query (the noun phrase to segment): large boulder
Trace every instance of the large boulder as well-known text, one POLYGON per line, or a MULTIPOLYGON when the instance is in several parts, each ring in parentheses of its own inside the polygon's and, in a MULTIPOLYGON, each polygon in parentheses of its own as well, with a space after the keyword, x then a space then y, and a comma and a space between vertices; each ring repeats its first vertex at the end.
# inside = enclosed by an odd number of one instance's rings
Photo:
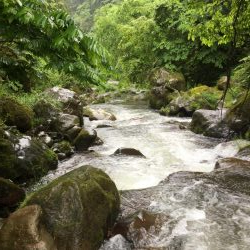
POLYGON ((194 112, 190 126, 192 131, 199 134, 204 134, 202 135, 218 138, 227 138, 231 136, 230 130, 224 120, 226 112, 226 110, 209 110, 201 109, 194 112))
POLYGON ((91 121, 96 120, 108 120, 115 121, 116 119, 115 115, 102 109, 94 109, 89 107, 85 107, 83 110, 83 115, 87 117, 89 117, 90 122, 91 121))
POLYGON ((57 166, 57 158, 56 154, 45 145, 38 140, 32 138, 28 136, 24 136, 17 133, 15 134, 11 132, 7 131, 0 139, 0 176, 15 181, 20 182, 24 182, 29 180, 33 178, 37 179, 44 175, 51 169, 55 169, 57 166))
POLYGON ((53 88, 46 90, 45 93, 47 95, 61 103, 63 111, 63 113, 64 113, 77 116, 79 119, 81 126, 83 125, 83 118, 82 105, 81 101, 79 97, 75 92, 64 88, 58 87, 53 87, 53 88))
POLYGON ((186 83, 184 77, 181 73, 174 72, 170 72, 162 68, 158 69, 154 69, 150 77, 151 86, 152 86, 149 98, 150 107, 159 109, 165 106, 169 103, 176 97, 178 96, 178 92, 187 90, 186 89, 186 83))
POLYGON ((20 103, 13 99, 8 97, 1 97, 0 100, 0 119, 5 122, 6 125, 11 126, 16 126, 16 127, 19 131, 24 132, 28 131, 32 126, 32 121, 33 115, 32 111, 28 108, 20 104, 20 103))
POLYGON ((159 68, 153 70, 150 77, 150 81, 151 85, 156 86, 162 86, 167 84, 167 86, 173 89, 175 89, 179 91, 185 91, 186 89, 186 82, 184 77, 183 74, 182 74, 178 72, 170 72, 163 68, 159 68))
POLYGON ((18 210, 12 214, 4 224, 0 231, 0 249, 3 250, 55 250, 57 249, 55 245, 54 240, 50 234, 46 230, 43 225, 41 220, 42 216, 42 210, 40 206, 36 205, 31 205, 18 210))
POLYGON ((209 173, 193 172, 185 172, 183 171, 171 174, 164 180, 156 186, 139 190, 133 190, 123 191, 121 195, 121 213, 119 217, 118 225, 114 229, 113 234, 121 234, 132 243, 133 249, 197 249, 197 242, 204 249, 230 249, 230 247, 240 245, 242 249, 248 249, 249 243, 244 237, 248 232, 248 222, 250 209, 249 205, 250 187, 250 168, 238 162, 238 166, 232 166, 215 170, 209 173), (135 211, 139 212, 135 217, 135 211), (236 231, 242 234, 235 234, 236 231), (147 211, 143 213, 139 211, 147 211))
POLYGON ((12 211, 12 209, 15 209, 21 201, 23 201, 25 197, 25 193, 24 189, 21 188, 9 180, 0 177, 0 217, 7 217, 10 211, 12 211))
MULTIPOLYGON (((90 166, 83 166, 58 178, 40 190, 34 193, 24 202, 23 206, 36 204, 42 207, 43 214, 41 219, 45 228, 52 236, 55 242, 57 249, 64 250, 75 250, 98 249, 110 229, 113 225, 118 214, 120 205, 119 194, 114 183, 102 170, 94 168, 90 166)), ((14 242, 18 239, 12 237, 7 239, 14 242)))

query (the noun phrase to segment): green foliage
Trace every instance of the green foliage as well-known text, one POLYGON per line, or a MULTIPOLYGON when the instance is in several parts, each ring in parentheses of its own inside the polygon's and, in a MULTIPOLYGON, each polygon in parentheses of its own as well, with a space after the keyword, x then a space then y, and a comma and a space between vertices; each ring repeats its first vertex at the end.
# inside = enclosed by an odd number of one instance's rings
POLYGON ((117 4, 110 4, 106 5, 99 10, 96 15, 94 29, 94 33, 104 46, 111 53, 113 69, 120 74, 120 78, 122 79, 126 78, 134 82, 141 82, 146 79, 155 61, 157 60, 153 45, 158 37, 158 29, 154 21, 154 10, 155 2, 147 0, 127 0, 117 4))
POLYGON ((56 68, 69 74, 73 75, 79 79, 95 83, 99 82, 97 66, 106 61, 104 52, 101 47, 97 44, 93 38, 85 34, 78 28, 73 20, 68 13, 58 7, 53 1, 25 0, 0 0, 0 30, 1 34, 0 47, 0 68, 5 72, 4 80, 18 80, 24 87, 24 91, 30 91, 31 85, 31 80, 33 75, 38 76, 36 67, 40 57, 44 58, 44 67, 56 68))

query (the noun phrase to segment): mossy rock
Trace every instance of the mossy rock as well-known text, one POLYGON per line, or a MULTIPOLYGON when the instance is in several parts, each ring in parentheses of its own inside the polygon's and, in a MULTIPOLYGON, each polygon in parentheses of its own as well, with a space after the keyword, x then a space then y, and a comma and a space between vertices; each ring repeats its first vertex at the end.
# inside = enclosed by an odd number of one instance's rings
POLYGON ((2 137, 0 137, 0 176, 13 180, 18 177, 18 174, 16 173, 17 157, 13 144, 8 140, 2 137))
POLYGON ((94 168, 90 166, 83 166, 60 177, 36 192, 26 199, 22 206, 35 204, 40 205, 43 211, 43 216, 42 220, 46 229, 53 237, 58 249, 63 250, 98 249, 107 234, 108 229, 112 227, 119 212, 120 203, 119 194, 113 181, 102 170, 94 168))
POLYGON ((21 188, 9 180, 0 177, 0 217, 7 217, 9 212, 11 212, 19 203, 23 201, 25 197, 25 193, 24 189, 21 188))
POLYGON ((74 140, 73 143, 77 151, 87 150, 95 141, 97 137, 97 134, 95 130, 90 131, 86 129, 82 129, 74 140))
POLYGON ((193 88, 185 92, 181 92, 181 95, 176 98, 173 100, 162 111, 162 113, 165 113, 165 111, 168 111, 168 115, 171 115, 176 116, 174 115, 183 116, 192 116, 192 115, 196 110, 201 109, 215 110, 217 108, 222 92, 214 88, 206 86, 200 86, 193 88))
POLYGON ((29 108, 22 105, 15 100, 11 98, 7 97, 1 97, 0 100, 0 116, 1 120, 3 120, 6 125, 11 126, 16 126, 19 131, 21 132, 25 132, 32 128, 32 125, 33 113, 29 108))
POLYGON ((1 177, 15 181, 20 183, 28 181, 32 179, 38 179, 47 173, 51 169, 55 169, 57 166, 57 155, 44 144, 37 140, 31 138, 27 136, 16 135, 9 133, 10 138, 0 138, 0 169, 1 177))
POLYGON ((55 149, 59 151, 61 153, 65 154, 66 157, 67 155, 67 157, 71 155, 72 155, 73 149, 70 143, 69 142, 64 140, 65 141, 62 141, 53 145, 53 149, 55 149))

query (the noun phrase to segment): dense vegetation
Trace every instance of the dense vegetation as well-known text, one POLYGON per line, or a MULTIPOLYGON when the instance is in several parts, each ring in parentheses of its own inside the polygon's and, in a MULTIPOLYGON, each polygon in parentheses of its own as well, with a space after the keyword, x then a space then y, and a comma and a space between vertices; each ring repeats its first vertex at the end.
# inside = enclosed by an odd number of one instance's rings
POLYGON ((71 75, 81 81, 98 82, 97 72, 96 67, 99 61, 104 60, 104 55, 101 49, 91 37, 83 33, 76 25, 74 21, 66 11, 53 1, 46 2, 37 0, 0 0, 0 75, 2 84, 6 84, 10 86, 15 90, 21 88, 27 92, 31 91, 32 86, 44 74, 46 75, 48 69, 55 69, 60 72, 71 75))
POLYGON ((113 56, 113 65, 120 73, 131 81, 140 82, 145 81, 153 67, 164 67, 169 69, 182 71, 191 84, 205 83, 209 84, 213 83, 221 73, 224 73, 236 65, 241 57, 246 56, 249 48, 249 5, 248 1, 215 1, 209 2, 199 1, 157 0, 153 1, 143 0, 127 0, 117 4, 110 4, 105 6, 97 13, 95 21, 94 32, 98 38, 110 52, 113 56))

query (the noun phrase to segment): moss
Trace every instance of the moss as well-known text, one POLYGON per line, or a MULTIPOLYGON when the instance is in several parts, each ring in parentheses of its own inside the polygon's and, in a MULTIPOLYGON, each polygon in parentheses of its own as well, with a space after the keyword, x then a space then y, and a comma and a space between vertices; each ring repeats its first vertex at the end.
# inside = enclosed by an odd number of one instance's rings
POLYGON ((108 228, 112 227, 119 211, 120 201, 118 192, 112 180, 101 170, 88 166, 83 166, 60 177, 41 189, 31 195, 23 204, 23 206, 37 204, 41 206, 45 215, 43 219, 47 230, 54 236, 58 249, 65 248, 72 248, 72 242, 80 245, 74 245, 74 249, 98 249, 107 233, 108 228))
POLYGON ((87 130, 83 129, 82 129, 75 139, 74 138, 73 144, 76 148, 78 151, 83 150, 87 150, 95 140, 97 136, 96 137, 96 133, 92 134, 90 134, 87 130))
POLYGON ((33 113, 29 108, 22 105, 15 100, 11 98, 5 97, 1 97, 0 100, 0 118, 4 121, 6 125, 12 126, 16 126, 19 131, 21 132, 25 132, 30 129, 31 129, 32 125, 33 113))
POLYGON ((63 140, 65 141, 62 141, 56 144, 56 148, 62 153, 63 153, 67 156, 71 155, 72 149, 72 148, 71 144, 67 141, 63 140))
POLYGON ((222 94, 222 92, 218 90, 214 87, 203 86, 200 86, 193 88, 183 94, 183 98, 190 101, 190 106, 194 111, 198 109, 209 109, 213 110, 217 108, 218 102, 219 101, 222 94))
POLYGON ((16 169, 17 157, 16 157, 14 148, 11 142, 5 139, 0 137, 0 172, 2 177, 9 179, 14 179, 18 177, 18 174, 16 169))

